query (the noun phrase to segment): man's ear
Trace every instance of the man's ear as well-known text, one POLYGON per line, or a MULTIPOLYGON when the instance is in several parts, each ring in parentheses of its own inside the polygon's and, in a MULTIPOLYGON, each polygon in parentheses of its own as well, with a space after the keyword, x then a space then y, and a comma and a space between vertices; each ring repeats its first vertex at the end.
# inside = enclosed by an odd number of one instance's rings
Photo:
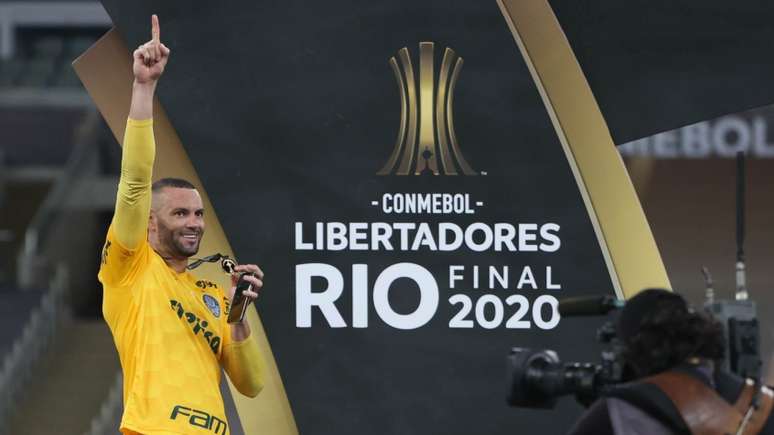
POLYGON ((151 210, 150 215, 149 213, 148 231, 151 232, 156 232, 157 230, 157 225, 155 213, 151 210))

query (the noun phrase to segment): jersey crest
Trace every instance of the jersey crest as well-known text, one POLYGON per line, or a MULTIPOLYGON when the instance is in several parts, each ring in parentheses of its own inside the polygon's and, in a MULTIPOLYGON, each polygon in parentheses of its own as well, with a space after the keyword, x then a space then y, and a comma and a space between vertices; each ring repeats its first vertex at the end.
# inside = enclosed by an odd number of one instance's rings
POLYGON ((220 306, 216 298, 213 297, 208 294, 203 294, 203 300, 208 309, 209 309, 216 318, 220 317, 221 311, 220 306))

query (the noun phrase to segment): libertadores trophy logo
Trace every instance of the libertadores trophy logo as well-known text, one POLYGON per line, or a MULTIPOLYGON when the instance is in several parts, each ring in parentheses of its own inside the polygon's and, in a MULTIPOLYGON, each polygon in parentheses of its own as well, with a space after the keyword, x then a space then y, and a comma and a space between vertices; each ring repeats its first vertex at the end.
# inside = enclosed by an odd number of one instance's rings
POLYGON ((415 76, 409 51, 405 46, 398 53, 399 62, 394 56, 389 62, 399 86, 401 105, 401 116, 398 136, 393 151, 384 167, 376 173, 380 175, 418 175, 428 172, 438 176, 441 170, 445 175, 457 175, 461 172, 466 175, 477 175, 461 153, 454 128, 452 107, 455 86, 464 61, 451 48, 446 48, 441 63, 437 81, 434 72, 434 42, 419 42, 419 75, 415 76), (438 160, 442 163, 440 171, 438 160))

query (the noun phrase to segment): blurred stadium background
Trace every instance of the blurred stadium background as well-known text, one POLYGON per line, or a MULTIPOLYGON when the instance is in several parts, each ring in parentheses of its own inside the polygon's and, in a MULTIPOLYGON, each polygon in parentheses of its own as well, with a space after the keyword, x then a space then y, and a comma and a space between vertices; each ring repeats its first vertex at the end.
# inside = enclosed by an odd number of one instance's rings
POLYGON ((106 128, 70 65, 72 61, 110 28, 110 20, 99 2, 37 1, 0 1, 0 182, 0 391, 0 432, 11 434, 87 434, 116 433, 121 404, 120 369, 110 333, 100 316, 100 291, 95 277, 103 231, 110 218, 120 160, 120 149, 106 128))
MULTIPOLYGON (((0 259, 0 433, 32 435, 117 433, 121 404, 120 368, 110 333, 101 318, 101 290, 96 278, 101 243, 111 216, 120 162, 120 150, 70 66, 72 61, 110 28, 110 19, 97 1, 0 1, 0 259)), ((650 221, 675 288, 697 303, 702 301, 703 286, 698 267, 707 264, 715 274, 718 297, 730 297, 733 286, 734 236, 734 154, 736 150, 749 151, 748 250, 751 295, 761 303, 761 314, 774 304, 772 260, 774 249, 774 204, 771 200, 774 177, 770 159, 774 154, 768 131, 774 117, 771 109, 761 109, 702 123, 628 144, 621 148, 650 221)), ((772 324, 764 317, 762 332, 764 354, 771 352, 772 324)))

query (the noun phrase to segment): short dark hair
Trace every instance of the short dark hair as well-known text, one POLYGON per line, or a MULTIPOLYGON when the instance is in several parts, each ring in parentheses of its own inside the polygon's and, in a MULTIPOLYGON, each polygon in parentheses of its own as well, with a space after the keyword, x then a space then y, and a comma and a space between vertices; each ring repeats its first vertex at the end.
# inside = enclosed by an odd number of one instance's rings
POLYGON ((163 178, 156 181, 152 184, 152 193, 158 193, 162 189, 168 187, 175 188, 196 189, 196 187, 190 182, 184 179, 168 177, 169 178, 163 178))
POLYGON ((649 376, 672 368, 686 362, 691 357, 719 360, 723 358, 725 350, 725 343, 721 324, 703 312, 693 310, 682 296, 663 289, 647 289, 629 300, 620 314, 618 325, 618 334, 625 346, 624 357, 634 367, 638 376, 649 376))

